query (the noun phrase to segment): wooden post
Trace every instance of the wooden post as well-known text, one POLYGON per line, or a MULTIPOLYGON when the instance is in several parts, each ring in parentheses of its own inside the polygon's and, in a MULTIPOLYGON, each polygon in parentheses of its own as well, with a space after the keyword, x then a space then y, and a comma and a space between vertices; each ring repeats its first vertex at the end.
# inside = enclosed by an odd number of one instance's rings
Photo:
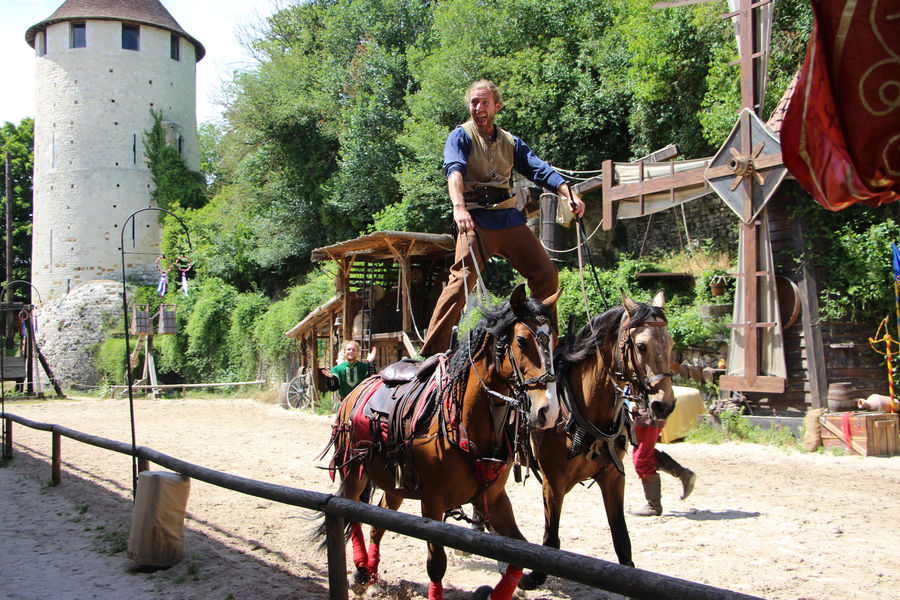
POLYGON ((794 248, 801 261, 799 272, 800 278, 798 283, 803 333, 807 362, 807 373, 810 389, 811 406, 815 409, 824 408, 827 391, 827 375, 821 331, 818 325, 819 319, 817 289, 813 267, 803 231, 804 223, 802 219, 793 220, 793 236, 794 248))
MULTIPOLYGON (((6 201, 5 214, 5 251, 6 285, 8 286, 13 279, 12 262, 12 219, 11 215, 13 203, 12 198, 11 173, 11 164, 10 154, 7 150, 5 153, 5 197, 6 201)), ((12 311, 5 311, 4 318, 4 336, 6 339, 6 348, 14 348, 14 336, 10 335, 13 330, 14 317, 12 311)), ((12 302, 12 293, 5 300, 12 302)))
POLYGON ((8 418, 4 420, 5 424, 5 437, 3 451, 3 457, 8 459, 12 459, 13 440, 12 423, 11 419, 8 418))
POLYGON ((147 471, 149 470, 149 462, 146 458, 142 457, 138 457, 138 472, 147 471))
POLYGON ((325 513, 325 521, 329 590, 329 600, 348 600, 348 586, 344 528, 344 519, 325 513))
POLYGON ((602 164, 602 225, 603 230, 612 230, 615 224, 615 216, 611 196, 611 189, 614 184, 614 172, 612 160, 604 160, 602 164))
POLYGON ((61 480, 61 435, 55 431, 52 434, 52 455, 51 478, 52 485, 58 485, 61 480))

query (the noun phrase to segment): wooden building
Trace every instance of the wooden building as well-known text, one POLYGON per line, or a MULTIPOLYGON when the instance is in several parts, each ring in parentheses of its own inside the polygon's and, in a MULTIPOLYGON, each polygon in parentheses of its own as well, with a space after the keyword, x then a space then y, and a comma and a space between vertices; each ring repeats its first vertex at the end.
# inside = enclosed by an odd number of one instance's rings
MULTIPOLYGON (((334 296, 313 311, 284 335, 300 341, 299 369, 305 372, 319 373, 320 369, 336 365, 343 340, 352 339, 360 343, 363 359, 372 347, 377 348, 376 368, 381 368, 404 357, 417 355, 436 300, 447 278, 454 254, 454 239, 449 235, 411 232, 382 231, 313 250, 311 257, 313 262, 334 261, 338 267, 334 296)), ((321 377, 312 377, 315 392, 323 391, 321 377)))

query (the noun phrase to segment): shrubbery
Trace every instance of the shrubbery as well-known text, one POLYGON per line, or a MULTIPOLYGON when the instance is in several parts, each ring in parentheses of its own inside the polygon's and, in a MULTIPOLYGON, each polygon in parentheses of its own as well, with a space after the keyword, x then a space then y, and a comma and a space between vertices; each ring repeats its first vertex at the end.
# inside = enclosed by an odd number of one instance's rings
MULTIPOLYGON (((196 282, 186 297, 176 288, 160 299, 153 287, 139 287, 129 291, 129 302, 149 305, 150 315, 155 314, 161 304, 175 304, 178 333, 174 335, 154 335, 154 355, 158 374, 172 373, 185 382, 223 382, 255 379, 259 361, 263 360, 279 368, 285 357, 296 348, 296 341, 283 335, 308 313, 333 295, 334 272, 319 270, 312 274, 304 284, 293 287, 287 297, 274 303, 259 293, 238 293, 236 289, 214 278, 196 282)), ((103 378, 116 384, 125 380, 125 344, 121 322, 107 332, 107 340, 99 347, 95 356, 95 365, 103 378)), ((136 341, 132 338, 131 347, 133 352, 136 341)), ((136 373, 140 364, 132 365, 136 373)))

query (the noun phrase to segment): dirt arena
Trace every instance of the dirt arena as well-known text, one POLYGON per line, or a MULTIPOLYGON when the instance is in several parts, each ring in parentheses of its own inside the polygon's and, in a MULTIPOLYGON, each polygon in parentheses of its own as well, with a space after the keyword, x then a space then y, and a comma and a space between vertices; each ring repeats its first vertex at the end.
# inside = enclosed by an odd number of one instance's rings
MULTIPOLYGON (((62 438, 62 484, 49 488, 51 434, 13 424, 14 458, 0 473, 0 505, 3 527, 0 537, 0 597, 11 599, 112 600, 188 599, 259 600, 328 598, 325 557, 307 539, 314 526, 308 514, 296 508, 244 496, 193 480, 188 504, 184 560, 171 569, 148 573, 136 571, 124 552, 131 520, 131 458, 62 438)), ((900 598, 900 527, 900 458, 867 458, 791 452, 749 444, 702 445, 678 443, 662 447, 699 474, 696 490, 688 500, 680 501, 677 481, 663 474, 663 517, 628 519, 636 563, 639 568, 766 598, 850 600, 900 598)), ((252 400, 135 400, 137 443, 178 458, 224 472, 305 489, 330 492, 333 486, 315 458, 327 441, 332 420, 252 400)), ((85 399, 73 401, 7 404, 7 412, 124 442, 131 442, 128 401, 85 399)), ((366 598, 408 600, 427 598, 424 543, 388 533, 382 547, 382 583, 365 591, 366 598)), ((567 498, 561 530, 564 549, 608 560, 615 560, 598 489, 577 488, 567 498)), ((446 600, 463 600, 479 585, 497 583, 495 561, 450 551, 445 581, 446 600)), ((524 486, 511 483, 509 490, 521 529, 530 540, 540 542, 543 526, 539 484, 531 477, 524 486)), ((536 600, 605 599, 619 596, 552 578, 543 590, 516 593, 516 598, 536 600)), ((629 465, 626 494, 629 507, 643 503, 640 485, 629 465)), ((403 509, 417 514, 417 504, 408 502, 403 509)))

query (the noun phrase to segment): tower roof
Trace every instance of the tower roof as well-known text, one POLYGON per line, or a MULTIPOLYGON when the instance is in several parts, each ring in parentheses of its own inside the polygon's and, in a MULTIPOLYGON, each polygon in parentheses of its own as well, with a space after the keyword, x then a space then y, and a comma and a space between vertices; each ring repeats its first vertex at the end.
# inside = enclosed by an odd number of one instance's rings
POLYGON ((25 35, 26 42, 33 47, 36 34, 48 26, 62 21, 81 20, 112 20, 134 22, 153 26, 179 34, 195 45, 196 61, 201 60, 205 54, 205 48, 201 43, 185 31, 158 0, 66 0, 50 17, 28 28, 25 35))

